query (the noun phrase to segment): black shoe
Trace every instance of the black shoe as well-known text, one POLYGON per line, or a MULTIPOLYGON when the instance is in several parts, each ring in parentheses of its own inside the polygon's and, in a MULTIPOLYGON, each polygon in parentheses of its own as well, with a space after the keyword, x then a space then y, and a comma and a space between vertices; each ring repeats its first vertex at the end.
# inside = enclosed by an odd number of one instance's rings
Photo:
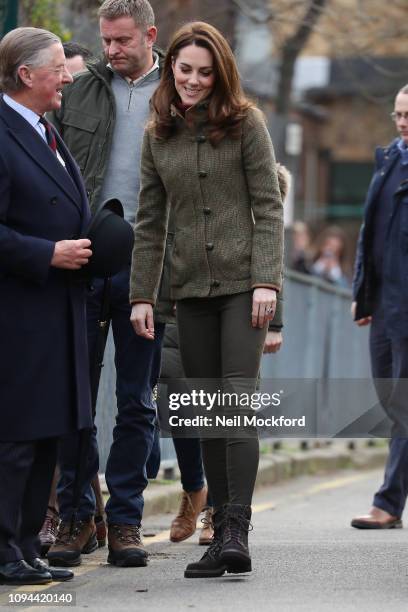
POLYGON ((39 572, 50 574, 53 581, 59 581, 64 582, 73 579, 74 574, 71 570, 61 569, 54 568, 49 566, 43 561, 39 558, 35 558, 35 559, 27 561, 30 566, 39 572))
POLYGON ((220 560, 220 553, 222 548, 224 525, 225 527, 225 519, 224 510, 222 508, 214 510, 213 518, 214 530, 213 540, 201 559, 197 562, 188 564, 184 574, 185 578, 206 578, 222 576, 227 570, 227 565, 220 560))
POLYGON ((35 569, 23 560, 20 560, 0 565, 0 584, 15 585, 40 585, 52 582, 52 577, 50 573, 42 571, 40 572, 35 569))
POLYGON ((248 546, 248 531, 253 528, 250 522, 251 516, 251 507, 246 505, 234 504, 229 504, 225 506, 225 528, 222 549, 220 553, 220 562, 226 564, 228 573, 241 573, 250 572, 252 569, 248 546))

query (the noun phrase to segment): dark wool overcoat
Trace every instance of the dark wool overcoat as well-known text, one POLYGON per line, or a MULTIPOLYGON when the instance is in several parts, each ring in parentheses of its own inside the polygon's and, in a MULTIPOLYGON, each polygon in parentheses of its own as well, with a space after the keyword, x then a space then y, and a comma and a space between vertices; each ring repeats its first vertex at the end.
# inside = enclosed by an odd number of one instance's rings
MULTIPOLYGON (((408 332, 408 167, 405 165, 405 177, 400 184, 396 185, 385 239, 382 276, 383 290, 382 295, 387 336, 394 338, 408 338, 408 332)), ((375 171, 367 193, 364 211, 364 218, 359 237, 353 283, 353 297, 357 304, 356 319, 372 315, 376 292, 376 282, 374 276, 372 256, 372 247, 375 211, 377 206, 381 204, 381 191, 384 184, 395 164, 400 163, 400 156, 396 139, 387 148, 377 147, 375 158, 375 171)))
POLYGON ((64 435, 78 428, 90 427, 91 421, 88 354, 86 332, 85 284, 77 280, 74 272, 50 267, 56 241, 82 237, 85 233, 90 215, 84 187, 76 164, 61 140, 57 138, 59 150, 66 163, 66 170, 47 144, 30 124, 4 102, 0 96, 0 441, 24 441, 64 435))

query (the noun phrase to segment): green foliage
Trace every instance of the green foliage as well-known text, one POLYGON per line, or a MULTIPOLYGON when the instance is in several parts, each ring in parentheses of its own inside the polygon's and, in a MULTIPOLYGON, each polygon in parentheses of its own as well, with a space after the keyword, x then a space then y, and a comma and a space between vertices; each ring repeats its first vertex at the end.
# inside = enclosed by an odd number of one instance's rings
POLYGON ((22 0, 22 6, 27 24, 34 27, 44 28, 56 34, 64 41, 69 40, 72 36, 71 32, 65 29, 60 20, 59 10, 63 0, 22 0))

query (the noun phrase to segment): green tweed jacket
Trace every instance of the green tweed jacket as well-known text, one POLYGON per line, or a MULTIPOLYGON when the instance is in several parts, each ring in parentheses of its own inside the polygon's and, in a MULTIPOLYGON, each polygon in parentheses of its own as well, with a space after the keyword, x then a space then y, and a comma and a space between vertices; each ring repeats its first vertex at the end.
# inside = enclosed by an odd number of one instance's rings
POLYGON ((175 133, 167 140, 157 139, 148 127, 145 132, 142 151, 140 200, 136 222, 130 292, 130 302, 156 303, 165 247, 167 227, 170 207, 174 224, 174 236, 170 281, 172 298, 176 300, 195 297, 208 297, 240 293, 258 287, 281 288, 283 257, 283 210, 272 143, 261 112, 252 108, 241 125, 239 138, 226 137, 216 146, 212 146, 206 136, 207 102, 187 110, 185 118, 172 106, 172 113, 177 125, 175 133))

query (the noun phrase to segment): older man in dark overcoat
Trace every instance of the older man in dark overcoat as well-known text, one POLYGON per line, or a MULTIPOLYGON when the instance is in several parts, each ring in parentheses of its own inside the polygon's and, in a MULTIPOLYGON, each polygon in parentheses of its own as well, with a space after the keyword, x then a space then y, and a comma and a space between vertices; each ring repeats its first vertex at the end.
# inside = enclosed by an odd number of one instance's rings
POLYGON ((0 584, 35 584, 72 578, 72 571, 51 569, 39 559, 38 534, 45 516, 51 482, 56 462, 58 438, 79 429, 90 427, 92 423, 89 385, 84 282, 77 279, 76 271, 86 264, 91 255, 90 240, 83 238, 89 221, 89 211, 84 187, 76 164, 56 132, 44 118, 44 113, 60 107, 62 87, 73 80, 66 69, 64 52, 59 38, 47 31, 34 28, 19 28, 7 34, 0 43, 0 155, 0 460, 0 584))

